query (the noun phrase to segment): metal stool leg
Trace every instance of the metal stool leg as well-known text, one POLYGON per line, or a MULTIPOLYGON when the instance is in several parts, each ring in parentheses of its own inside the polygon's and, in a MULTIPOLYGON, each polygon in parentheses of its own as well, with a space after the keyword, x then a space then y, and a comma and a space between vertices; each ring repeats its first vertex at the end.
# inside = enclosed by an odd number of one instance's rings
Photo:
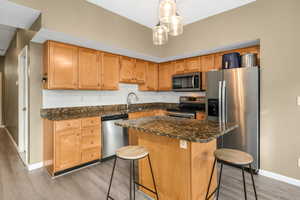
POLYGON ((205 199, 206 200, 208 199, 209 192, 211 184, 212 179, 214 172, 216 163, 216 159, 214 159, 213 167, 210 178, 207 191, 205 199))
POLYGON ((152 167, 150 158, 149 153, 147 157, 148 157, 148 160, 151 172, 153 182, 156 196, 157 200, 159 200, 158 192, 157 189, 154 176, 152 167))
POLYGON ((134 160, 132 161, 133 165, 133 169, 132 167, 133 175, 132 173, 133 177, 133 199, 135 200, 135 190, 136 192, 135 183, 135 165, 134 160))
POLYGON ((255 199, 257 200, 257 194, 254 180, 253 175, 252 167, 251 164, 249 164, 251 176, 253 187, 255 195, 255 199))
POLYGON ((130 161, 130 198, 128 199, 132 200, 132 161, 130 161))
POLYGON ((244 167, 242 167, 243 183, 244 187, 244 192, 245 200, 247 200, 247 192, 246 187, 245 178, 244 167))
POLYGON ((219 199, 219 194, 221 185, 221 181, 223 168, 223 163, 221 163, 221 168, 219 178, 218 188, 217 191, 217 200, 219 199))
POLYGON ((116 155, 115 157, 113 167, 113 168, 110 180, 109 187, 106 200, 110 199, 108 198, 112 199, 110 196, 110 191, 112 183, 114 173, 116 165, 117 159, 116 155))

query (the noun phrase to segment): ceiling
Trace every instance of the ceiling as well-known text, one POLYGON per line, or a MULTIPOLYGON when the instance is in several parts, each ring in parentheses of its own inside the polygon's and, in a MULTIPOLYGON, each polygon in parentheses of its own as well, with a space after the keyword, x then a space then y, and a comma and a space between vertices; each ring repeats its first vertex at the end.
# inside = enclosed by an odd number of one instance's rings
POLYGON ((10 42, 15 34, 16 28, 27 29, 29 29, 31 26, 39 16, 41 12, 24 6, 23 6, 13 3, 7 0, 0 0, 0 55, 5 55, 6 51, 9 46, 10 42))
MULTIPOLYGON (((129 19, 145 26, 151 28, 158 23, 158 6, 159 0, 95 0, 85 0, 89 2, 97 5, 129 19)), ((257 0, 177 0, 178 13, 184 17, 184 24, 189 24, 202 19, 224 12, 247 4, 257 0)))

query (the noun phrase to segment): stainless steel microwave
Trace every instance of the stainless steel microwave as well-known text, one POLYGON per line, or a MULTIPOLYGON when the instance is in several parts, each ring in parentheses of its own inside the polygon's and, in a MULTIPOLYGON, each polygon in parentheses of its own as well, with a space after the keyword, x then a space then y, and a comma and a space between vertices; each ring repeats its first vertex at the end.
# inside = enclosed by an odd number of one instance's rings
POLYGON ((173 75, 172 80, 172 87, 173 91, 201 91, 202 89, 202 72, 194 72, 196 73, 183 74, 177 75, 173 75))

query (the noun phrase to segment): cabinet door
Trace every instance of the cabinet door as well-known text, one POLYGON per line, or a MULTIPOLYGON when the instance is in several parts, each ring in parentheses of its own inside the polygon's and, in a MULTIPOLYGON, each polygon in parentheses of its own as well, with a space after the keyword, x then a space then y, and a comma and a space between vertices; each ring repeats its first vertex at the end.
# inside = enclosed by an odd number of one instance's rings
POLYGON ((162 91, 167 91, 172 90, 172 76, 174 73, 174 71, 173 64, 170 62, 166 63, 163 63, 159 65, 159 90, 162 91))
POLYGON ((200 57, 201 67, 201 71, 203 72, 202 75, 202 89, 206 90, 207 89, 206 82, 207 81, 206 78, 206 72, 207 72, 214 69, 214 55, 212 54, 210 55, 202 56, 200 57))
POLYGON ((152 91, 157 91, 158 89, 158 64, 156 63, 149 63, 147 73, 147 79, 148 89, 152 91))
POLYGON ((185 59, 185 72, 199 72, 200 70, 200 64, 199 57, 195 57, 191 58, 185 59))
POLYGON ((101 87, 101 72, 99 56, 98 52, 95 50, 87 49, 83 48, 79 48, 79 89, 100 89, 101 87))
POLYGON ((178 61, 174 61, 174 73, 177 74, 183 74, 185 71, 185 60, 176 60, 178 61))
POLYGON ((102 74, 101 72, 102 86, 102 90, 118 90, 119 78, 119 56, 114 54, 105 53, 101 53, 102 55, 102 64, 101 68, 102 74))
POLYGON ((122 56, 121 58, 120 75, 120 82, 125 83, 134 83, 136 82, 135 73, 135 59, 127 57, 122 56))
POLYGON ((146 91, 157 91, 158 89, 158 64, 156 63, 149 62, 149 63, 146 69, 146 79, 145 84, 139 85, 139 90, 146 91))
POLYGON ((214 69, 218 70, 222 69, 222 58, 223 54, 221 53, 216 53, 218 54, 214 54, 214 69))
POLYGON ((81 160, 80 137, 81 139, 80 133, 80 129, 72 129, 72 130, 57 132, 55 134, 55 170, 56 172, 62 170, 73 167, 80 164, 81 160))
POLYGON ((78 47, 70 45, 55 42, 49 41, 49 53, 48 57, 49 61, 48 69, 49 75, 48 74, 49 87, 48 89, 78 89, 78 47))
POLYGON ((135 76, 135 78, 136 82, 140 84, 141 83, 145 83, 146 77, 146 70, 148 66, 148 62, 147 61, 139 60, 137 58, 134 72, 135 76))

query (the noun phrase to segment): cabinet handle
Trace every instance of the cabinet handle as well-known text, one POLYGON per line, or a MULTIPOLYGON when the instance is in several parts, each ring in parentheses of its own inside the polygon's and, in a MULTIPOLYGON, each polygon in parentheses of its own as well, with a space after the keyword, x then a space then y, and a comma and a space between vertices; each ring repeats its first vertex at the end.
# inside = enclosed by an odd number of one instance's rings
POLYGON ((48 81, 48 77, 46 76, 45 75, 42 79, 42 82, 45 83, 48 81))

